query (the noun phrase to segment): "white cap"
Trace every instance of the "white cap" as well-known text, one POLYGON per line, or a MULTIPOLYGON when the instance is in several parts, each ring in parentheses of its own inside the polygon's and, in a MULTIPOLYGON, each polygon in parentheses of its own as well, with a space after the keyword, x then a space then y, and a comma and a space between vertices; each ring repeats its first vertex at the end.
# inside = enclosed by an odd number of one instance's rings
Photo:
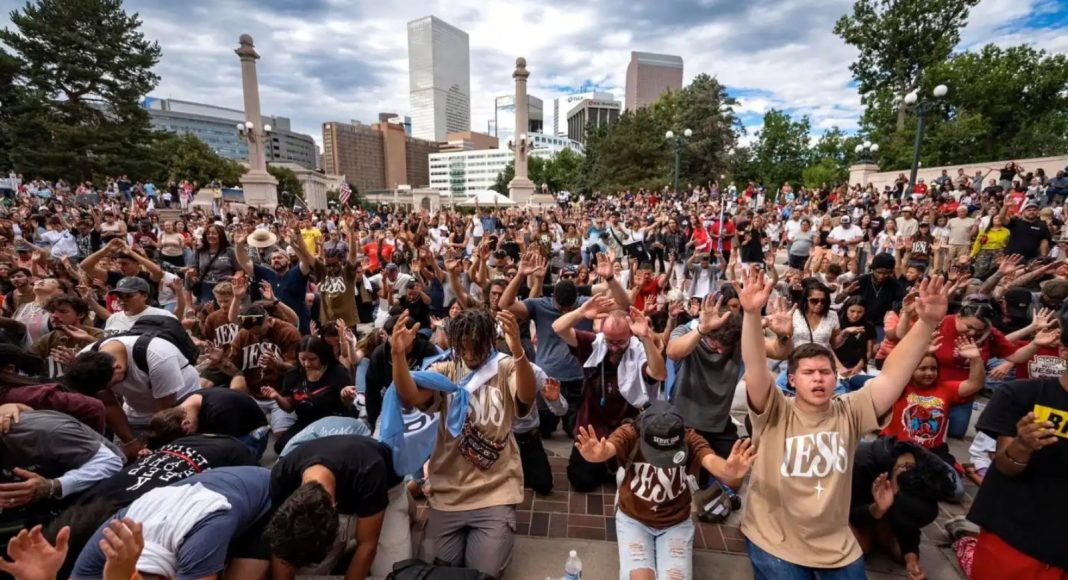
POLYGON ((578 557, 577 556, 577 551, 575 550, 571 550, 569 553, 569 557, 574 558, 578 557))

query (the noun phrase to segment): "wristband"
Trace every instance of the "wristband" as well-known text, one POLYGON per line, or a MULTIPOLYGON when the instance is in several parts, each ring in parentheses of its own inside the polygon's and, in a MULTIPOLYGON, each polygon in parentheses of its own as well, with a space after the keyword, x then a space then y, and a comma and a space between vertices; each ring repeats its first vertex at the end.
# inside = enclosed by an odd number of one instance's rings
POLYGON ((1014 458, 1010 455, 1008 451, 1008 447, 1006 447, 1004 451, 1005 457, 1010 460, 1010 462, 1017 466, 1026 467, 1028 463, 1019 461, 1014 458))

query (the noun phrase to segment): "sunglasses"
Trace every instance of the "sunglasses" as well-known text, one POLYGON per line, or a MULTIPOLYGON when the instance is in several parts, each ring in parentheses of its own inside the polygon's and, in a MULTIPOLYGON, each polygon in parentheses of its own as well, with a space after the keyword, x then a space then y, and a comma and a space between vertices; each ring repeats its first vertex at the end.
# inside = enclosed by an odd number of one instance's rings
POLYGON ((808 303, 811 305, 819 305, 824 303, 828 301, 828 299, 824 298, 808 298, 808 303))

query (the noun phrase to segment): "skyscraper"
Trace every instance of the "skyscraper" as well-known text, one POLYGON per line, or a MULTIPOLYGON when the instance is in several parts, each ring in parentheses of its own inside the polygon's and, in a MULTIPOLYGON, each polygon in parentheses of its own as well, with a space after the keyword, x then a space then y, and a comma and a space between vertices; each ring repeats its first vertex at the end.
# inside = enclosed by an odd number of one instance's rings
POLYGON ((667 90, 678 90, 682 87, 683 71, 683 59, 679 56, 632 51, 630 62, 627 69, 625 101, 627 111, 633 111, 653 103, 667 90))
MULTIPOLYGON (((503 149, 509 141, 514 141, 516 132, 515 123, 515 95, 505 95, 495 98, 495 117, 490 134, 497 137, 503 149)), ((518 132, 529 134, 542 132, 544 122, 543 101, 537 97, 528 94, 527 98, 528 108, 528 126, 525 131, 518 132)))
POLYGON ((440 142, 445 140, 449 132, 470 131, 470 70, 469 39, 467 33, 433 16, 428 16, 408 23, 409 74, 410 78, 410 104, 412 123, 411 137, 440 142))
POLYGON ((612 101, 616 98, 610 93, 592 91, 582 92, 563 95, 554 99, 553 104, 553 135, 560 136, 564 136, 568 134, 567 127, 567 114, 575 104, 583 100, 592 99, 606 101, 612 101))

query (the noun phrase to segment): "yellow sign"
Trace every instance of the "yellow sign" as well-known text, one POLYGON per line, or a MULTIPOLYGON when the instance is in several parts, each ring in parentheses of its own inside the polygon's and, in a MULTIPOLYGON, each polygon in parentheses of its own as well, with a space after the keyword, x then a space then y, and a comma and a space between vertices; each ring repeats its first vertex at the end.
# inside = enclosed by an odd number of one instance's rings
POLYGON ((1065 411, 1035 404, 1034 411, 1038 421, 1043 422, 1048 421, 1053 424, 1053 430, 1055 435, 1063 438, 1068 438, 1068 411, 1065 411))

